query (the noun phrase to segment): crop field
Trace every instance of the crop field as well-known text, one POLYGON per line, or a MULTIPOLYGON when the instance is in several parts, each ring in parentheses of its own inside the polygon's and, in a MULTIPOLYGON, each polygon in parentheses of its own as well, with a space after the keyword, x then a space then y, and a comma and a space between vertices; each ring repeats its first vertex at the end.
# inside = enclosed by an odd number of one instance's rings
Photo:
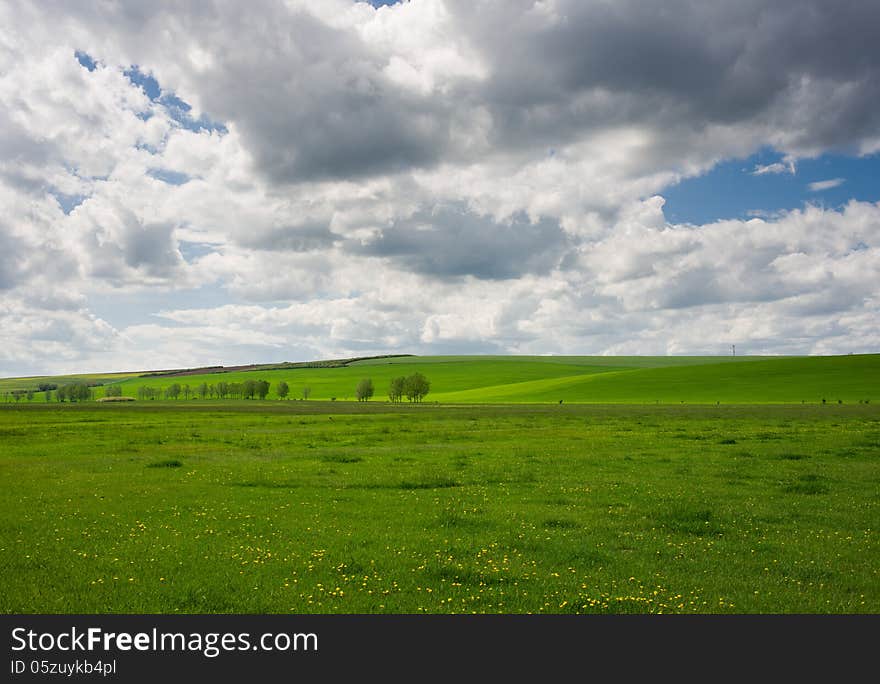
MULTIPOLYGON (((855 403, 880 400, 880 354, 827 357, 408 357, 360 361, 336 368, 303 368, 279 370, 254 370, 192 375, 141 377, 131 374, 97 376, 106 384, 95 391, 100 397, 109 385, 120 386, 122 393, 136 398, 141 387, 161 389, 176 383, 190 387, 194 396, 198 384, 235 383, 258 379, 270 382, 268 399, 278 399, 277 388, 282 380, 291 388, 288 400, 302 399, 304 388, 309 388, 312 400, 354 401, 356 384, 366 376, 373 380, 376 392, 374 400, 386 400, 391 378, 421 371, 432 384, 426 401, 445 403, 591 403, 658 404, 786 404, 855 403)), ((21 380, 0 380, 9 386, 22 385, 21 380)), ((42 401, 43 396, 38 392, 33 401, 42 401)))
MULTIPOLYGON (((0 611, 7 613, 277 613, 566 612, 643 613, 880 613, 880 402, 864 403, 875 357, 863 357, 849 371, 832 363, 787 392, 744 371, 732 387, 714 386, 732 364, 645 368, 637 373, 707 372, 701 384, 692 374, 689 402, 712 393, 729 398, 752 392, 755 405, 654 403, 632 404, 393 404, 377 401, 161 401, 121 404, 24 402, 0 405, 0 611), (776 398, 820 391, 825 382, 829 401, 775 405, 776 398)), ((581 367, 579 389, 599 382, 609 391, 626 375, 597 365, 532 361, 517 370, 515 384, 541 381, 533 365, 581 367)), ((786 373, 783 360, 735 363, 786 373)), ((442 395, 443 373, 423 367, 434 388, 442 395)), ((369 368, 379 382, 379 369, 405 370, 398 362, 369 368)), ((448 369, 468 383, 476 371, 448 369)), ((354 370, 336 368, 358 379, 367 365, 354 370)), ((633 397, 633 385, 611 398, 633 397)))

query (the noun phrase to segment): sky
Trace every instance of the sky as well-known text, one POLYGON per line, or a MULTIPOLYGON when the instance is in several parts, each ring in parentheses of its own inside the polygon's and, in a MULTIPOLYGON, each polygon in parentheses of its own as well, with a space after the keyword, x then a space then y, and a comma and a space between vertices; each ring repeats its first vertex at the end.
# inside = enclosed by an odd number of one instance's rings
POLYGON ((846 354, 880 352, 880 4, 858 0, 663 0, 414 0, 398 3, 329 0, 81 3, 0 0, 0 376, 226 365, 386 354, 728 354, 734 343, 738 354, 846 354))

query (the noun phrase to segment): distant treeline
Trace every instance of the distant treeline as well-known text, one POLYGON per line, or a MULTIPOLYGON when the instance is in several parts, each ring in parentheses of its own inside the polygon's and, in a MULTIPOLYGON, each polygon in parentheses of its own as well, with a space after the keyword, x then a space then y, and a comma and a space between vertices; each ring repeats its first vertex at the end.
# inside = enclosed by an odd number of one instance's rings
POLYGON ((138 377, 171 377, 249 371, 263 371, 344 367, 356 362, 370 360, 377 360, 408 357, 412 354, 390 354, 385 355, 358 357, 340 359, 300 362, 284 362, 273 364, 256 364, 226 367, 222 366, 213 366, 185 369, 180 369, 153 371, 142 374, 138 377))
POLYGON ((42 382, 35 388, 8 390, 4 392, 4 401, 8 402, 11 397, 16 403, 24 399, 33 401, 35 393, 44 393, 44 399, 48 402, 54 398, 58 401, 86 401, 94 398, 93 387, 103 386, 103 382, 80 382, 68 383, 60 386, 56 383, 42 382))
MULTIPOLYGON (((267 399, 271 385, 266 380, 246 380, 242 382, 202 383, 195 385, 176 383, 166 387, 142 386, 137 390, 137 398, 143 400, 169 399, 176 400, 182 398, 186 400, 193 398, 206 399, 267 399)), ((388 397, 393 402, 400 402, 405 398, 412 402, 420 402, 430 391, 430 383, 426 377, 420 373, 415 373, 409 376, 393 378, 389 386, 388 397)), ((364 378, 355 387, 355 396, 358 401, 369 401, 374 395, 374 386, 371 378, 364 378)), ((289 399, 291 389, 286 381, 281 381, 276 385, 275 392, 279 399, 289 399)), ((308 400, 312 391, 308 385, 301 388, 302 399, 308 400)), ((330 397, 334 402, 337 397, 330 397)))
MULTIPOLYGON (((169 399, 178 400, 181 396, 185 399, 195 398, 244 399, 265 398, 269 395, 270 383, 264 380, 247 380, 243 382, 219 382, 215 384, 202 383, 193 387, 187 384, 174 383, 167 387, 162 387, 141 386, 137 392, 137 397, 142 400, 169 399)), ((286 388, 286 383, 280 382, 278 389, 280 394, 282 385, 286 388)))
MULTIPOLYGON (((241 382, 200 383, 196 385, 176 382, 162 387, 143 385, 136 390, 137 399, 143 400, 214 399, 267 399, 271 386, 269 382, 261 379, 249 379, 241 382)), ((411 375, 393 378, 389 384, 388 397, 391 402, 400 402, 406 399, 412 402, 421 402, 430 390, 430 383, 425 376, 418 372, 411 375)), ((96 399, 93 388, 102 384, 78 382, 59 386, 53 383, 47 383, 41 386, 46 401, 71 402, 87 401, 96 399)), ((369 401, 374 395, 374 386, 371 378, 363 378, 355 388, 354 393, 358 401, 369 401)), ((6 392, 5 401, 26 399, 30 401, 34 399, 34 390, 15 390, 6 392)), ((123 396, 123 386, 115 384, 104 387, 103 398, 118 398, 123 396)), ((279 399, 290 398, 291 389, 286 381, 279 381, 274 390, 279 399)), ((310 398, 312 391, 309 386, 303 386, 299 392, 304 401, 310 398)), ((330 397, 334 402, 337 397, 330 397)))

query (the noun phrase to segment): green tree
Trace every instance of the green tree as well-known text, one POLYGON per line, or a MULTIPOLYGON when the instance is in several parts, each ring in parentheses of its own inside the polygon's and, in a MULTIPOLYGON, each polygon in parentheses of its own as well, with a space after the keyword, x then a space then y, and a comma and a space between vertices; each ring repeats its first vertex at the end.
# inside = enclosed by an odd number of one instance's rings
POLYGON ((425 376, 418 372, 407 377, 404 384, 404 393, 410 402, 421 402, 423 398, 427 395, 430 389, 430 384, 425 376))
POLYGON ((105 388, 104 397, 122 397, 122 390, 121 386, 117 385, 110 385, 105 388))
POLYGON ((88 400, 92 398, 92 390, 87 384, 80 382, 65 385, 58 388, 57 394, 60 401, 67 400, 71 402, 84 401, 88 400))
POLYGON ((276 390, 277 394, 280 399, 284 399, 288 396, 289 392, 289 387, 287 383, 283 380, 278 383, 276 390))
POLYGON ((34 392, 31 388, 26 391, 26 397, 28 401, 32 401, 34 397, 34 392))
POLYGON ((260 399, 263 400, 267 397, 270 387, 270 382, 263 380, 256 380, 255 383, 255 390, 260 399))
POLYGON ((205 399, 208 394, 209 389, 207 383, 203 382, 197 386, 196 391, 200 399, 205 399))
POLYGON ((389 386, 388 395, 391 402, 399 402, 403 400, 406 378, 402 376, 392 379, 389 386))
POLYGON ((245 398, 249 399, 253 399, 253 398, 257 392, 257 384, 255 380, 247 379, 243 384, 243 390, 245 398))
POLYGON ((311 394, 312 389, 308 386, 304 386, 302 390, 302 394, 303 400, 308 400, 311 394))
POLYGON ((356 388, 356 396, 358 401, 367 401, 374 395, 374 387, 371 378, 363 378, 358 384, 356 388))

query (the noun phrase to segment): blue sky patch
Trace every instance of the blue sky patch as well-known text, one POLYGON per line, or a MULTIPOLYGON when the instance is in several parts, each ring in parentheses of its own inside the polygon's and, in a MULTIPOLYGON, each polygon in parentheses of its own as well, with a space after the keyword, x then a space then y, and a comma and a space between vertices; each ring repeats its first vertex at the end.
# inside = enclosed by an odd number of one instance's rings
POLYGON ((191 180, 191 176, 185 173, 175 171, 167 169, 155 168, 147 170, 147 175, 171 185, 183 185, 191 180))
POLYGON ((97 66, 97 63, 91 56, 84 52, 80 51, 75 51, 74 55, 79 63, 89 71, 91 72, 95 70, 97 66))
POLYGON ((133 65, 128 69, 124 70, 124 74, 133 85, 140 87, 151 101, 156 101, 160 96, 162 92, 157 80, 148 74, 144 74, 137 65, 133 65))
POLYGON ((165 108, 170 118, 186 129, 196 132, 204 130, 210 132, 216 131, 222 134, 229 132, 225 125, 212 119, 203 113, 199 118, 194 118, 191 114, 192 106, 171 92, 164 91, 157 80, 152 76, 141 71, 138 65, 134 65, 124 71, 125 75, 133 85, 140 87, 151 101, 165 108))
MULTIPOLYGON (((242 303, 214 284, 210 284, 199 288, 175 290, 174 301, 170 304, 166 293, 159 291, 145 291, 120 294, 109 293, 105 296, 95 298, 90 304, 91 311, 97 316, 118 328, 134 325, 156 323, 157 312, 168 309, 195 309, 219 307, 228 304, 238 304, 242 303)), ((161 323, 170 327, 177 327, 182 325, 163 318, 161 323)))
POLYGON ((65 194, 58 191, 51 191, 50 193, 55 199, 61 208, 65 215, 69 215, 74 209, 85 201, 89 196, 76 194, 70 195, 65 194))
POLYGON ((659 192, 666 200, 664 213, 668 222, 700 224, 727 219, 743 219, 774 214, 781 211, 801 208, 807 204, 814 204, 827 208, 837 208, 852 200, 880 202, 880 155, 857 157, 838 155, 824 155, 817 158, 797 161, 792 174, 780 155, 772 150, 763 150, 747 158, 722 162, 703 176, 686 179, 659 192))
POLYGON ((182 256, 189 265, 197 259, 217 251, 217 245, 206 242, 191 242, 187 240, 180 240, 177 244, 177 248, 182 256))
POLYGON ((178 244, 178 248, 182 256, 188 263, 192 263, 199 258, 212 253, 216 251, 216 246, 212 244, 208 243, 195 242, 180 240, 178 244))

